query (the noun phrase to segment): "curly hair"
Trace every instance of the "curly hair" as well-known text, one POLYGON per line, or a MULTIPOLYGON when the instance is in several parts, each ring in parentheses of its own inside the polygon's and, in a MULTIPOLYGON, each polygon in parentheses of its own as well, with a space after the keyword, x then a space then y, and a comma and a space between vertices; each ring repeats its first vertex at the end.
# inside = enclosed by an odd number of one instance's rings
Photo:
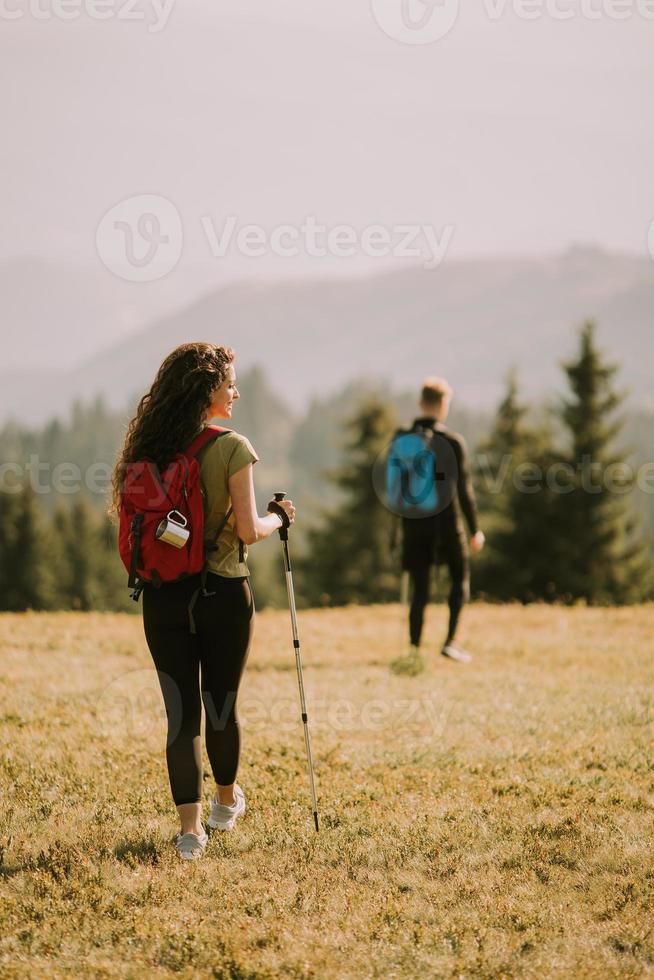
POLYGON ((201 429, 214 392, 226 379, 229 366, 236 356, 231 348, 220 347, 206 342, 194 342, 180 345, 171 352, 161 364, 150 390, 142 396, 134 416, 128 425, 123 447, 118 456, 112 477, 112 489, 111 504, 107 512, 110 516, 118 513, 127 466, 135 460, 146 459, 155 463, 161 472, 176 454, 188 446, 201 429))

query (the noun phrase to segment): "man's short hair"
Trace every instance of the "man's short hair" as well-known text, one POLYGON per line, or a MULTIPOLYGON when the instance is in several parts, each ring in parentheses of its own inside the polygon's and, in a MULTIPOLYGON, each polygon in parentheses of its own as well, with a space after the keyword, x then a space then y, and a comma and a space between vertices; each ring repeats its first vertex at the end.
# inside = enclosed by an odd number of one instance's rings
POLYGON ((421 404, 430 407, 439 407, 444 397, 452 395, 452 389, 444 378, 436 377, 430 377, 424 381, 421 393, 421 404))

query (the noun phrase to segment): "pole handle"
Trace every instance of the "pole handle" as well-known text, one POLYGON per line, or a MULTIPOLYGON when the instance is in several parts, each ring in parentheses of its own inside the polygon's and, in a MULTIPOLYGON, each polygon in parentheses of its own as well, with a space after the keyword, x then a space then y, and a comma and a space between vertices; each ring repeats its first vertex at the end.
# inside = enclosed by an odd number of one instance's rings
MULTIPOLYGON (((287 519, 281 508, 272 508, 272 512, 280 514, 285 523, 278 529, 279 536, 282 541, 288 541, 288 534, 287 519)), ((286 495, 286 491, 276 491, 273 495, 274 501, 278 503, 284 499, 286 495)))

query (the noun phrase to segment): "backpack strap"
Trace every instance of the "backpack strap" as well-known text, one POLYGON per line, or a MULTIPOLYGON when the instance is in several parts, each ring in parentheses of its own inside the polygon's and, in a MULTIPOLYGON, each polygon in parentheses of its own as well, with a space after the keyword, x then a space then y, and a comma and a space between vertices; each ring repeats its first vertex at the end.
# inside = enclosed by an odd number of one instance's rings
MULTIPOLYGON (((196 457, 207 444, 214 441, 219 437, 231 431, 230 429, 213 425, 206 425, 187 448, 184 455, 190 458, 196 457)), ((200 585, 191 596, 188 606, 190 633, 195 634, 196 632, 193 610, 200 591, 204 597, 215 594, 206 590, 206 579, 208 570, 206 560, 207 549, 205 545, 205 560, 200 575, 200 585)), ((220 534, 232 512, 231 506, 219 529, 218 534, 220 534)))
POLYGON ((208 425, 202 430, 185 450, 184 454, 190 458, 195 457, 206 444, 227 433, 233 430, 222 427, 212 425, 208 425))
POLYGON ((434 424, 430 424, 424 421, 415 420, 410 429, 408 430, 409 432, 426 434, 429 433, 433 436, 435 432, 434 424))
POLYGON ((143 514, 139 513, 134 515, 130 529, 134 536, 134 541, 132 549, 130 569, 128 581, 128 588, 136 589, 137 583, 137 568, 140 552, 141 525, 144 518, 143 514))

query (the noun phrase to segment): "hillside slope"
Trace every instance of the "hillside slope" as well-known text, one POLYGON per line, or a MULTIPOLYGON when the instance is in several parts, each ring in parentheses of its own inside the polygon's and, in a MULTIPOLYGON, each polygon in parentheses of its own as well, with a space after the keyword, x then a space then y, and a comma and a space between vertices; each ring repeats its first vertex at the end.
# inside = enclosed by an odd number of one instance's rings
POLYGON ((575 329, 586 316, 598 320, 598 341, 622 367, 620 382, 633 390, 635 403, 651 398, 651 360, 654 353, 654 265, 648 260, 580 248, 555 258, 452 261, 433 271, 415 269, 355 280, 278 282, 274 284, 238 283, 210 293, 183 309, 163 318, 83 362, 74 370, 36 375, 0 373, 0 420, 11 414, 32 423, 64 409, 74 396, 90 397, 101 391, 115 408, 150 384, 160 360, 179 342, 204 339, 236 347, 240 367, 263 364, 274 388, 297 408, 304 407, 311 396, 335 390, 350 378, 367 374, 389 377, 395 386, 414 385, 426 372, 447 375, 462 402, 473 408, 489 408, 500 395, 507 368, 517 364, 529 398, 548 394, 561 386, 560 362, 576 344, 575 329))

